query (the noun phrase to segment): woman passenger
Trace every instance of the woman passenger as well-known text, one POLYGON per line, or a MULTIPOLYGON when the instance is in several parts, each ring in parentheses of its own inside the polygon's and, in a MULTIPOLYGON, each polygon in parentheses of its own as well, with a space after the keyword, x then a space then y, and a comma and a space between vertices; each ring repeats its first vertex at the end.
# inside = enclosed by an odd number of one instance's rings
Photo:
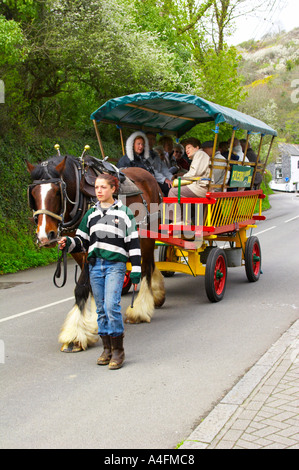
MULTIPOLYGON (((199 140, 195 138, 190 138, 185 140, 185 150, 188 157, 192 161, 188 172, 184 174, 183 178, 190 177, 201 177, 201 179, 193 182, 191 184, 181 187, 181 197, 205 197, 209 183, 210 169, 209 167, 213 149, 213 142, 211 141, 200 144, 199 140)), ((178 193, 178 188, 171 188, 168 195, 170 197, 177 197, 178 193)))

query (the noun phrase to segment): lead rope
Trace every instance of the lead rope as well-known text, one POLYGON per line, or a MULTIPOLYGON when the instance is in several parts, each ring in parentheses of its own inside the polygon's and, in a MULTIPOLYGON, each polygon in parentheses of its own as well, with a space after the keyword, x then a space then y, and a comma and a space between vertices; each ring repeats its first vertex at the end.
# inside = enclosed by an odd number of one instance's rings
POLYGON ((62 288, 65 284, 67 279, 67 249, 66 247, 61 250, 58 246, 58 255, 57 266, 53 277, 53 281, 54 285, 58 288, 62 288), (61 264, 63 261, 63 272, 64 272, 62 284, 60 285, 57 284, 56 279, 61 277, 61 264))

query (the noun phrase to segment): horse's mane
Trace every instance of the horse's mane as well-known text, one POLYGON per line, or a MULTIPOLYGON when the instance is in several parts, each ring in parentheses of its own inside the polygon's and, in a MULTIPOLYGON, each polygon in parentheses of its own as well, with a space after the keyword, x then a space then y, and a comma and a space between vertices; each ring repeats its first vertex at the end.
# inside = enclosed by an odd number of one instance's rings
POLYGON ((66 155, 64 156, 54 156, 47 160, 48 164, 46 166, 44 162, 39 163, 33 170, 31 174, 32 179, 35 180, 46 180, 52 178, 59 178, 60 176, 56 169, 56 167, 65 157, 66 156, 67 157, 66 162, 66 169, 71 163, 76 158, 70 155, 66 155))

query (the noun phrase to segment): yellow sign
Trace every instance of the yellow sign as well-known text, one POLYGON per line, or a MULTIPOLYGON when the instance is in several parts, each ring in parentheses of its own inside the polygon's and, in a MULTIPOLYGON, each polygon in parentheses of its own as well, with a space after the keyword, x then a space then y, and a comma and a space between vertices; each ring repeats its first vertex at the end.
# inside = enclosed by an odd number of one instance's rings
POLYGON ((252 167, 237 165, 233 165, 232 168, 231 172, 231 176, 229 186, 232 187, 250 187, 251 185, 253 172, 253 168, 252 167))

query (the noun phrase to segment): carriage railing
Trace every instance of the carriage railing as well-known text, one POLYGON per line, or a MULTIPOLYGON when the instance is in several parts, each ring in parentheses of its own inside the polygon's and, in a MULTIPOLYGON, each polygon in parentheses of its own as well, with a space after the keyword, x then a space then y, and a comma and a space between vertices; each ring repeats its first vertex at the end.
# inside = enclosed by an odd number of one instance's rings
POLYGON ((262 199, 265 197, 262 190, 253 190, 249 191, 224 192, 212 192, 207 194, 207 198, 211 197, 215 203, 209 207, 209 211, 205 218, 204 223, 207 232, 209 231, 208 227, 213 227, 212 231, 214 234, 227 232, 237 229, 241 226, 249 225, 258 220, 264 220, 265 218, 262 214, 262 199))
MULTIPOLYGON (((157 229, 140 228, 139 233, 141 237, 150 238, 154 238, 156 242, 160 242, 179 247, 190 252, 201 250, 205 243, 212 240, 232 240, 236 238, 236 233, 242 233, 243 238, 248 229, 256 227, 256 221, 266 219, 262 214, 262 199, 265 197, 262 190, 254 190, 250 191, 240 191, 229 193, 215 192, 207 193, 206 198, 180 198, 180 203, 178 197, 164 197, 161 207, 161 222, 157 229), (178 219, 169 220, 169 207, 173 209, 176 205, 183 207, 184 220, 178 219), (189 220, 192 213, 192 221, 189 220)), ((181 214, 178 210, 176 214, 181 214)))
POLYGON ((222 159, 218 158, 214 158, 210 165, 210 175, 208 189, 210 191, 216 190, 224 192, 227 188, 236 187, 244 188, 243 181, 239 181, 239 187, 237 181, 235 181, 235 184, 232 184, 232 175, 236 172, 240 174, 242 173, 248 177, 248 182, 245 186, 249 189, 253 189, 254 181, 257 173, 263 174, 265 169, 265 164, 257 162, 247 162, 231 160, 227 160, 224 164, 222 159), (223 181, 220 183, 213 183, 214 171, 222 171, 224 174, 223 181))
POLYGON ((258 220, 263 220, 262 211, 262 199, 265 197, 262 190, 258 190, 229 192, 208 192, 205 198, 163 197, 161 220, 161 229, 165 228, 170 225, 175 226, 186 226, 190 225, 198 226, 203 225, 205 231, 212 230, 213 228, 226 226, 231 224, 244 222, 249 219, 258 220), (170 207, 172 216, 170 221, 170 207), (202 214, 201 208, 205 209, 202 214), (192 223, 189 222, 192 217, 192 223))
POLYGON ((261 151, 265 134, 261 133, 261 135, 256 160, 255 162, 251 162, 245 161, 249 144, 249 138, 252 131, 247 131, 246 142, 242 160, 236 161, 232 159, 234 141, 237 129, 239 128, 233 126, 233 131, 229 148, 229 151, 227 159, 224 164, 224 160, 219 158, 216 153, 218 135, 220 126, 216 125, 213 149, 210 166, 210 179, 208 189, 210 192, 214 189, 223 191, 231 186, 231 180, 227 181, 228 177, 233 165, 238 165, 245 167, 252 168, 252 177, 250 183, 247 187, 253 189, 255 178, 258 173, 262 175, 264 174, 271 151, 275 137, 273 134, 272 137, 265 160, 261 162, 261 151), (215 168, 216 170, 223 169, 225 175, 221 184, 213 184, 213 177, 215 168), (215 163, 219 163, 216 166, 215 163))

